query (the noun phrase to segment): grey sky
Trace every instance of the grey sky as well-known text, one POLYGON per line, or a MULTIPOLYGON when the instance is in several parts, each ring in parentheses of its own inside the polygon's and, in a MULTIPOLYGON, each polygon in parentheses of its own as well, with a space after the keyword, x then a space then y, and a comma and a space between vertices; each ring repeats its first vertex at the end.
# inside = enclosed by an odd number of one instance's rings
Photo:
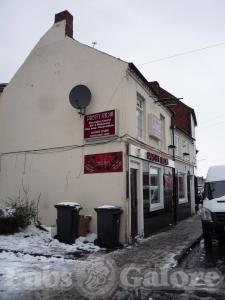
POLYGON ((198 175, 205 175, 209 165, 225 163, 225 65, 225 46, 218 47, 195 53, 141 66, 139 64, 159 58, 225 41, 225 0, 116 0, 112 1, 96 0, 69 0, 65 1, 53 0, 41 0, 37 1, 25 0, 0 0, 0 25, 1 31, 0 54, 0 82, 8 82, 37 42, 53 23, 55 14, 67 8, 74 17, 74 37, 81 42, 91 45, 93 41, 97 41, 97 48, 125 60, 134 62, 148 80, 158 80, 161 86, 178 97, 183 97, 185 103, 195 109, 198 122, 197 134, 198 162, 198 175))

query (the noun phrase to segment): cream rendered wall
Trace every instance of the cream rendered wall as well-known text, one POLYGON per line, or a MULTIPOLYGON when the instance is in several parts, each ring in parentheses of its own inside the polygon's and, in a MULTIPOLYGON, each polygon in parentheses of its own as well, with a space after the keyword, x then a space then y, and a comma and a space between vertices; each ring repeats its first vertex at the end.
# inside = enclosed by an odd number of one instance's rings
POLYGON ((92 93, 92 103, 88 106, 86 114, 117 108, 120 110, 120 128, 123 128, 123 120, 126 113, 123 109, 124 98, 127 96, 124 93, 125 77, 127 64, 108 55, 102 53, 65 36, 62 29, 65 25, 64 21, 54 25, 52 29, 44 36, 33 50, 4 91, 1 103, 0 120, 1 135, 4 139, 4 143, 1 146, 1 152, 17 151, 47 147, 52 147, 83 143, 83 134, 75 134, 83 131, 83 123, 77 112, 70 106, 68 97, 70 91, 75 85, 82 84, 88 85, 92 93), (48 36, 50 41, 47 44, 48 36))
POLYGON ((128 134, 142 142, 162 152, 170 155, 169 151, 168 146, 172 144, 171 119, 171 114, 166 108, 159 104, 154 103, 155 99, 151 92, 146 88, 136 79, 131 75, 127 77, 128 86, 127 84, 127 93, 126 91, 127 96, 126 100, 127 106, 126 110, 130 112, 126 114, 126 120, 125 125, 126 123, 127 128, 126 130, 128 134), (161 149, 159 141, 153 138, 148 135, 148 114, 154 113, 159 119, 161 113, 165 118, 166 144, 165 149, 161 149), (138 138, 136 130, 136 110, 137 92, 143 97, 145 101, 144 114, 144 138, 142 139, 138 138))
POLYGON ((95 232, 97 228, 95 207, 105 204, 115 204, 121 206, 124 211, 121 222, 121 240, 125 242, 126 207, 125 198, 126 184, 125 177, 123 172, 119 173, 95 174, 83 175, 83 155, 87 154, 116 151, 124 151, 124 143, 114 142, 116 143, 82 148, 77 148, 72 150, 59 152, 45 153, 40 154, 35 153, 4 155, 1 160, 1 198, 5 199, 19 195, 23 196, 23 187, 28 193, 30 200, 37 200, 41 192, 39 207, 40 217, 41 221, 45 224, 51 225, 55 224, 56 214, 55 204, 62 201, 75 201, 81 204, 83 208, 80 214, 91 215, 93 218, 91 224, 91 230, 95 232))
POLYGON ((0 144, 1 160, 0 183, 0 196, 1 200, 18 195, 24 187, 29 191, 29 198, 36 199, 41 192, 39 210, 43 223, 50 225, 55 223, 56 215, 54 204, 60 201, 75 201, 80 203, 83 208, 82 213, 92 215, 91 230, 96 232, 96 221, 94 207, 104 204, 114 204, 122 206, 124 210, 121 225, 121 241, 125 242, 126 220, 126 195, 125 158, 124 162, 124 172, 117 173, 83 175, 83 158, 85 154, 119 151, 125 151, 125 144, 117 141, 108 144, 87 146, 67 151, 60 149, 51 151, 23 153, 23 151, 60 147, 71 145, 83 145, 83 119, 69 103, 68 95, 73 86, 80 84, 86 84, 92 92, 92 101, 85 112, 88 114, 111 109, 119 109, 120 136, 124 134, 124 121, 126 117, 125 103, 126 93, 126 75, 127 63, 123 62, 65 36, 65 22, 63 21, 53 26, 38 43, 5 89, 0 101, 0 144))
POLYGON ((179 130, 175 130, 175 136, 176 134, 179 138, 179 142, 180 152, 178 156, 176 156, 176 159, 182 161, 184 161, 184 163, 187 163, 193 166, 193 168, 196 164, 196 150, 195 141, 194 141, 190 138, 186 137, 188 136, 184 134, 179 130), (189 156, 188 156, 185 158, 184 158, 182 153, 185 151, 182 148, 182 140, 188 143, 189 156))

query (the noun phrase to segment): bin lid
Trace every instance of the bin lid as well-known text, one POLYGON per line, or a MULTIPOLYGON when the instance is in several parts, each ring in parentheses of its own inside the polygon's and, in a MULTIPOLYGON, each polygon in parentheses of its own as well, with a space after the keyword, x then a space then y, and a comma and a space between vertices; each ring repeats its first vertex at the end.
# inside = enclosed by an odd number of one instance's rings
POLYGON ((121 207, 120 206, 110 205, 104 205, 100 206, 94 209, 97 210, 121 210, 121 207))
POLYGON ((58 203, 54 206, 56 207, 61 206, 72 207, 76 208, 80 208, 82 206, 78 203, 74 202, 61 202, 59 203, 58 203))

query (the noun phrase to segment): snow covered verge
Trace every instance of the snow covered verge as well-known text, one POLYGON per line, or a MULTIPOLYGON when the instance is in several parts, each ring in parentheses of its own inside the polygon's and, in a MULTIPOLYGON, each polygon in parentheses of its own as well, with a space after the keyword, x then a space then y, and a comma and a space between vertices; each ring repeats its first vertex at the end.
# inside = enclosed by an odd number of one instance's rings
POLYGON ((96 238, 96 234, 91 233, 84 237, 80 237, 76 240, 74 244, 70 245, 59 242, 57 239, 53 239, 51 236, 50 228, 46 228, 48 231, 41 230, 34 225, 31 225, 22 231, 14 234, 8 235, 0 235, 0 251, 6 251, 21 252, 22 254, 26 254, 39 256, 69 258, 75 258, 78 253, 85 253, 96 252, 101 249, 93 243, 96 238))
POLYGON ((0 265, 2 261, 7 262, 27 263, 30 264, 48 263, 52 264, 57 262, 58 263, 62 263, 73 264, 77 261, 76 260, 70 259, 66 259, 62 257, 54 257, 37 256, 39 255, 36 256, 28 254, 24 254, 20 252, 16 253, 3 251, 0 254, 0 265))
POLYGON ((1 208, 0 211, 0 215, 1 217, 8 218, 13 217, 14 213, 15 213, 15 209, 8 207, 4 208, 1 208))

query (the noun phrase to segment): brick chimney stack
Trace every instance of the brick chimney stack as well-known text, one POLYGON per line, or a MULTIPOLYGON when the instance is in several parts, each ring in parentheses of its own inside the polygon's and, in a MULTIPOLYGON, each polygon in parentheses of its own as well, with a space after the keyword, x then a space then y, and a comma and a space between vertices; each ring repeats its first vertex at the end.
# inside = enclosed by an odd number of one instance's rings
POLYGON ((158 95, 160 86, 159 83, 156 81, 151 81, 153 82, 149 82, 149 84, 150 88, 152 88, 158 95))
POLYGON ((73 16, 66 10, 56 14, 55 17, 55 22, 53 23, 57 23, 61 21, 66 20, 65 35, 70 36, 68 37, 73 38, 73 16))

